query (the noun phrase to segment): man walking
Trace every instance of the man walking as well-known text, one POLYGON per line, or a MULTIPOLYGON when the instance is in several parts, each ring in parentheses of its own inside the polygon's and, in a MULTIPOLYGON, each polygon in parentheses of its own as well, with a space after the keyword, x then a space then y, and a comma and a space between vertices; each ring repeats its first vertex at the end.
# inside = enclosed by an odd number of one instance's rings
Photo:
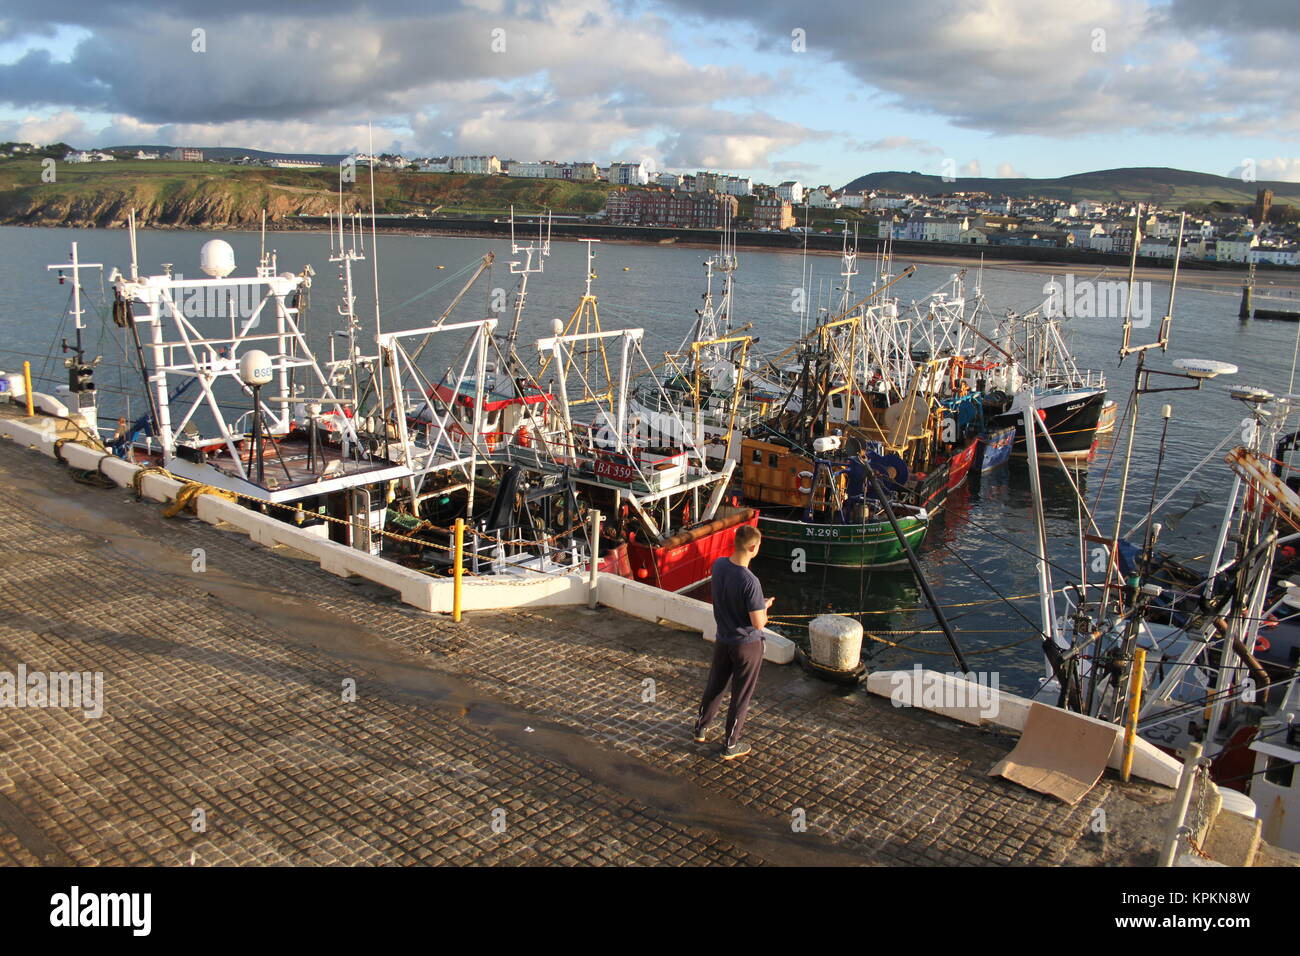
POLYGON ((748 566, 760 547, 761 533, 752 525, 742 525, 736 532, 732 556, 717 559, 712 568, 711 588, 716 629, 715 647, 710 672, 694 729, 694 739, 698 744, 706 741, 705 731, 719 710, 723 694, 730 683, 730 698, 722 758, 728 761, 750 753, 750 745, 740 740, 748 708, 760 674, 765 644, 761 632, 767 622, 767 612, 775 598, 764 598, 760 583, 748 566))

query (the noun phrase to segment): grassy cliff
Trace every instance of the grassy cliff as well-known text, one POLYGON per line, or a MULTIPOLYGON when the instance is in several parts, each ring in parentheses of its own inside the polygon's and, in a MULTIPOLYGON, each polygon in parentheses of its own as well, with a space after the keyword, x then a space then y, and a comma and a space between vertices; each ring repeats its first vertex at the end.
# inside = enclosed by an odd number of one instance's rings
MULTIPOLYGON (((311 170, 248 168, 222 164, 134 160, 80 164, 55 163, 53 182, 44 182, 40 159, 0 160, 0 223, 38 225, 110 226, 122 224, 133 207, 141 224, 159 226, 246 226, 258 223, 264 209, 270 222, 305 214, 320 216, 338 209, 338 173, 334 167, 311 170)), ((377 170, 375 174, 376 205, 380 213, 505 214, 512 202, 518 211, 531 212, 549 208, 557 212, 590 213, 603 209, 610 184, 377 170)), ((343 187, 344 210, 369 210, 370 172, 365 167, 357 169, 357 182, 343 187)))

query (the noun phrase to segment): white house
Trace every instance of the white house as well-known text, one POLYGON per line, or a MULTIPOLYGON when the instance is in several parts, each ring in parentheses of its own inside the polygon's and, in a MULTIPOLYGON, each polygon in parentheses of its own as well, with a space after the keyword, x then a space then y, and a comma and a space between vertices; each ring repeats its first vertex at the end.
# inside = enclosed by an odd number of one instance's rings
POLYGON ((812 190, 807 194, 806 201, 811 208, 828 208, 833 209, 840 208, 841 203, 834 196, 829 186, 821 186, 812 190))
POLYGON ((502 172, 500 161, 494 154, 490 156, 463 156, 451 157, 451 172, 481 175, 490 175, 502 172))
POLYGON ((1173 259, 1173 243, 1168 237, 1146 236, 1141 239, 1138 252, 1140 256, 1161 259, 1173 259))
POLYGON ((1083 249, 1093 249, 1092 240, 1099 235, 1104 235, 1104 231, 1099 223, 1071 223, 1063 226, 1064 231, 1073 235, 1076 248, 1083 249))
POLYGON ((1247 237, 1239 236, 1216 239, 1215 248, 1215 260, 1220 261, 1247 262, 1250 250, 1258 246, 1258 238, 1254 235, 1247 237))
POLYGON ((273 158, 266 161, 265 165, 272 168, 308 169, 311 168, 320 168, 324 165, 320 162, 298 159, 277 159, 273 158))
POLYGON ((607 176, 609 182, 620 185, 646 185, 649 181, 649 175, 642 162, 632 163, 615 162, 610 164, 607 176))
POLYGON ((753 182, 751 177, 727 176, 720 191, 727 195, 740 197, 753 195, 753 182))
POLYGON ((921 237, 924 241, 945 242, 962 242, 962 233, 969 228, 969 219, 965 217, 927 217, 922 220, 922 233, 921 237))
POLYGON ((798 204, 803 202, 804 188, 798 181, 785 181, 776 187, 776 195, 780 198, 790 202, 793 204, 798 204))
POLYGON ((555 167, 554 163, 528 161, 513 161, 508 164, 507 170, 508 176, 520 178, 559 178, 550 172, 555 167))
POLYGON ((419 171, 433 173, 448 173, 452 171, 450 159, 445 156, 440 158, 430 158, 419 167, 419 171))
POLYGON ((869 209, 875 210, 892 209, 899 209, 904 207, 911 201, 911 197, 902 195, 883 192, 876 192, 871 195, 868 204, 869 209))
POLYGON ((78 163, 101 162, 115 161, 116 158, 110 154, 99 151, 73 151, 65 155, 63 161, 66 163, 78 163))
POLYGON ((1280 265, 1294 266, 1297 262, 1297 250, 1293 247, 1276 246, 1270 245, 1255 248, 1248 251, 1246 261, 1253 263, 1269 263, 1280 265))

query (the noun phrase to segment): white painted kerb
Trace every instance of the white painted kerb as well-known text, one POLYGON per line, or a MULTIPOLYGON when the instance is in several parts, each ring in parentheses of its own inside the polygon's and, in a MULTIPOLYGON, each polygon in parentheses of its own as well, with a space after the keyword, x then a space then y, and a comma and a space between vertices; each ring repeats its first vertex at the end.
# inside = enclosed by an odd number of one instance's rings
MULTIPOLYGON (((207 524, 233 526, 266 547, 284 546, 309 555, 326 571, 341 576, 356 575, 398 591, 403 602, 428 612, 451 613, 454 583, 448 578, 436 578, 325 538, 215 495, 200 495, 195 502, 196 515, 207 524)), ((533 606, 581 605, 587 602, 586 572, 524 577, 468 576, 463 579, 462 610, 484 611, 533 606)), ((599 603, 637 618, 654 622, 666 621, 700 631, 706 641, 713 641, 715 627, 710 604, 627 579, 601 573, 598 588, 599 603)), ((72 467, 100 472, 121 487, 130 487, 140 466, 69 440, 60 447, 61 455, 72 467)), ((0 436, 53 457, 57 434, 56 420, 52 418, 33 423, 0 420, 0 436)), ((161 503, 172 502, 184 483, 153 472, 140 479, 140 491, 144 498, 161 503)), ((765 629, 765 659, 775 663, 790 663, 795 655, 792 641, 765 629)))
MULTIPOLYGON (((901 706, 912 706, 975 725, 994 726, 1018 732, 1022 732, 1033 701, 1004 691, 985 688, 979 692, 995 698, 995 706, 984 709, 995 713, 990 717, 981 716, 977 708, 945 707, 914 700, 923 683, 938 682, 940 697, 945 700, 977 698, 970 690, 971 683, 953 674, 921 670, 922 680, 916 680, 916 670, 874 671, 867 678, 866 685, 869 692, 899 701, 901 706)), ((1133 775, 1170 788, 1177 786, 1182 767, 1182 763, 1140 737, 1135 740, 1132 770, 1133 775)), ((1115 738, 1108 762, 1110 769, 1119 770, 1122 762, 1123 744, 1123 727, 1090 717, 1071 713, 1076 717, 1113 730, 1115 738)))

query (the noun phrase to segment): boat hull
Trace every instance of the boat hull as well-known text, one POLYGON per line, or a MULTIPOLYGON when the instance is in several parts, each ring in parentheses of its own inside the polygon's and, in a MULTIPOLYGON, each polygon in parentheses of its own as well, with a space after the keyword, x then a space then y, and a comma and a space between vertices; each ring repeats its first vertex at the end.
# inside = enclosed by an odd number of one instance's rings
MULTIPOLYGON (((760 555, 777 560, 789 560, 798 556, 793 554, 795 548, 802 549, 807 565, 856 568, 891 566, 906 563, 906 554, 888 521, 873 521, 860 524, 835 524, 815 523, 764 515, 757 522, 763 537, 760 555)), ((929 525, 929 516, 900 516, 898 521, 906 539, 914 551, 922 544, 929 525)))
POLYGON ((1010 425, 994 429, 978 439, 978 450, 974 467, 977 472, 981 473, 990 471, 1006 463, 1011 456, 1017 432, 1014 427, 1010 425))
POLYGON ((1098 436, 1109 433, 1113 431, 1116 423, 1118 412, 1118 405, 1113 401, 1106 401, 1103 405, 1100 413, 1096 433, 1098 436))
MULTIPOLYGON (((1047 430, 1062 457, 1066 459, 1085 459, 1091 455, 1096 439, 1097 427, 1106 398, 1105 390, 1079 390, 1035 399, 1047 430)), ((995 417, 992 424, 994 428, 1015 427, 1017 432, 1012 453, 1017 456, 1026 456, 1023 415, 1018 410, 1005 412, 995 417)), ((1037 437, 1037 452, 1039 456, 1054 457, 1052 449, 1040 433, 1037 437)))
POLYGON ((650 545, 633 540, 627 543, 626 552, 630 578, 669 591, 677 592, 689 589, 709 579, 714 561, 733 552, 735 535, 740 526, 758 524, 758 512, 754 509, 743 509, 736 513, 674 535, 658 545, 650 545))

